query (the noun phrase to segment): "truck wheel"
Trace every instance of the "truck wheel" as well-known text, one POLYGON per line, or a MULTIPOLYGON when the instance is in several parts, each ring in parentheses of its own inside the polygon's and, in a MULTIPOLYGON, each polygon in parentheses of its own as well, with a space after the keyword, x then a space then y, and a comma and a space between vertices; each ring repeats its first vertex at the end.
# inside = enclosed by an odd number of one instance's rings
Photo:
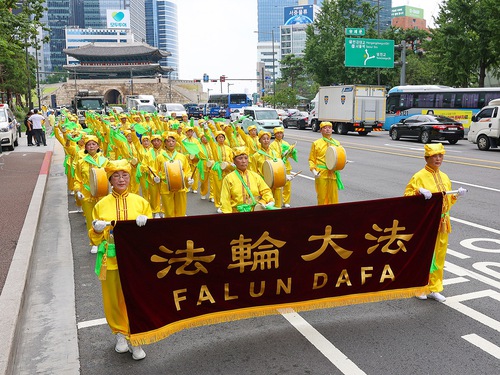
POLYGON ((319 130, 318 121, 312 121, 311 128, 313 132, 317 132, 319 130))
POLYGON ((477 146, 479 150, 486 151, 490 149, 490 142, 489 138, 486 135, 482 134, 484 135, 480 135, 477 140, 477 146))
POLYGON ((345 124, 341 123, 340 123, 338 124, 337 125, 337 133, 342 135, 346 135, 348 132, 348 130, 345 124))
POLYGON ((430 133, 427 131, 423 131, 420 136, 420 142, 424 144, 430 143, 430 133))

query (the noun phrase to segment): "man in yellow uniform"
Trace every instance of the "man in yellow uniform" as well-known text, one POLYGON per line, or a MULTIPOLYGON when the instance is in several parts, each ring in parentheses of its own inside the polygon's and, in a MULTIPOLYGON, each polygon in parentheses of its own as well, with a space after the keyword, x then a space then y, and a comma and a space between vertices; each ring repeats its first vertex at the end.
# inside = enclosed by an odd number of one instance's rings
POLYGON ((329 146, 339 146, 340 142, 332 138, 332 124, 329 122, 320 122, 320 131, 322 135, 322 138, 317 140, 312 143, 309 158, 309 167, 315 178, 315 187, 317 195, 317 199, 318 205, 325 205, 338 203, 338 189, 343 190, 343 185, 340 176, 340 172, 327 169, 326 162, 326 152, 329 146))
POLYGON ((268 208, 274 207, 274 200, 271 190, 259 174, 248 169, 249 160, 247 147, 237 147, 233 149, 234 152, 233 161, 237 168, 225 177, 222 184, 221 200, 222 206, 221 208, 223 213, 242 212, 247 212, 252 210, 258 204, 262 205, 268 208))
POLYGON ((291 182, 294 177, 295 176, 291 175, 292 167, 289 158, 293 157, 296 162, 296 150, 291 148, 290 144, 284 140, 284 127, 275 127, 273 130, 275 136, 275 140, 271 143, 270 148, 276 151, 280 156, 282 158, 285 165, 286 177, 286 182, 284 186, 282 191, 283 195, 283 204, 285 208, 290 208, 291 196, 291 182))
MULTIPOLYGON (((424 144, 424 156, 426 163, 425 167, 413 175, 406 187, 404 194, 405 196, 422 195, 427 199, 431 198, 433 193, 439 192, 443 193, 451 190, 451 182, 447 175, 439 170, 444 158, 445 150, 442 144, 424 144)), ((443 289, 443 278, 445 258, 447 250, 448 240, 448 236, 451 231, 451 226, 449 214, 450 207, 456 203, 457 196, 462 196, 466 194, 467 190, 460 187, 457 194, 448 194, 443 197, 443 205, 440 225, 436 241, 433 259, 428 286, 430 291, 429 295, 424 294, 416 297, 421 299, 431 298, 439 302, 443 302, 447 299, 440 293, 443 289)))

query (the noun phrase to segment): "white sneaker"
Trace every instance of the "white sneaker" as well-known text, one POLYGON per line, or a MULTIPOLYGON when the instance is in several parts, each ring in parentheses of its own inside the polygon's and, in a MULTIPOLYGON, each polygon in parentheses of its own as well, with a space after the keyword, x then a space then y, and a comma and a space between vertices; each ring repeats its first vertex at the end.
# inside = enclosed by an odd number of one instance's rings
POLYGON ((129 345, 128 348, 129 352, 133 353, 132 354, 132 358, 135 360, 141 360, 145 358, 146 357, 146 353, 144 351, 141 346, 135 346, 129 345))
POLYGON ((153 216, 153 218, 161 218, 161 217, 160 213, 154 213, 153 216))
POLYGON ((213 200, 215 199, 211 198, 208 200, 213 203, 215 201, 213 200))
POLYGON ((192 190, 192 191, 193 194, 197 194, 199 192, 196 190, 192 190))
POLYGON ((206 198, 206 196, 205 195, 201 195, 200 198, 201 200, 205 200, 206 198))
POLYGON ((72 196, 74 196, 74 191, 70 191, 70 193, 68 193, 72 196))
POLYGON ((125 337, 122 333, 117 333, 116 336, 116 340, 115 351, 119 353, 124 353, 129 351, 128 344, 128 343, 125 337))
POLYGON ((414 296, 418 299, 423 300, 427 300, 427 295, 425 294, 423 294, 421 295, 414 296))
POLYGON ((219 208, 221 207, 217 208, 217 213, 223 213, 221 208, 219 208))
POLYGON ((90 253, 92 254, 96 254, 98 251, 98 246, 95 246, 95 245, 91 247, 90 253))
POLYGON ((291 207, 290 204, 285 204, 284 207, 286 208, 290 208, 291 207))
POLYGON ((444 302, 446 301, 446 297, 445 297, 441 294, 437 292, 432 292, 426 297, 436 300, 438 302, 444 302))

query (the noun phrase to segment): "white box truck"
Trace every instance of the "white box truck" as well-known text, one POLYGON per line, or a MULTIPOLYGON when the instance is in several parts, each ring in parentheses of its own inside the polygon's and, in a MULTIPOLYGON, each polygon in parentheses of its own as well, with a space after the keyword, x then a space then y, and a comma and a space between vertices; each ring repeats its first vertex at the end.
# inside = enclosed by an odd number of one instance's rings
POLYGON ((500 99, 495 99, 489 102, 488 106, 483 107, 477 114, 472 117, 472 120, 467 137, 469 141, 477 145, 479 150, 487 151, 491 148, 498 148, 500 141, 500 99))
POLYGON ((349 131, 356 132, 361 135, 365 135, 372 131, 381 131, 385 121, 386 101, 386 92, 385 87, 380 86, 362 85, 343 85, 339 86, 321 86, 315 98, 311 103, 312 109, 310 115, 310 124, 313 131, 319 131, 319 124, 323 121, 331 121, 334 132, 341 134, 347 134, 349 131))
POLYGON ((139 94, 141 95, 130 95, 126 96, 126 105, 128 111, 135 110, 139 111, 154 112, 157 110, 157 105, 155 99, 153 95, 145 95, 139 94))

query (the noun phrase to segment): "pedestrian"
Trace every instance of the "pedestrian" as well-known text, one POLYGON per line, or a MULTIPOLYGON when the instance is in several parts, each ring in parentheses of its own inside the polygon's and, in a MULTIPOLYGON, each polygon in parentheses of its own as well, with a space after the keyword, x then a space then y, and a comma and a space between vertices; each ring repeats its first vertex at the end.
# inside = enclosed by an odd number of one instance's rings
POLYGON ((29 117, 29 121, 31 121, 33 134, 35 138, 36 145, 39 146, 42 144, 47 147, 46 141, 45 134, 43 129, 45 121, 45 117, 38 113, 38 109, 36 107, 33 111, 33 114, 29 117))
POLYGON ((131 168, 128 160, 123 159, 115 161, 111 161, 105 166, 106 175, 112 187, 112 192, 100 200, 95 206, 92 212, 93 220, 89 235, 93 244, 99 247, 99 252, 97 256, 96 271, 99 275, 101 282, 104 313, 108 324, 116 338, 115 351, 119 353, 131 352, 133 360, 142 360, 146 355, 141 346, 133 346, 128 342, 130 331, 126 306, 121 286, 115 249, 112 227, 108 225, 111 221, 130 220, 135 220, 138 226, 145 226, 148 218, 152 218, 152 211, 148 202, 138 195, 130 193, 128 189, 131 177, 131 168))
MULTIPOLYGON (((405 189, 404 196, 423 195, 425 199, 430 199, 433 193, 444 193, 451 190, 451 182, 448 176, 440 170, 445 154, 445 149, 441 143, 424 145, 424 156, 426 163, 425 167, 413 175, 405 189)), ((443 281, 444 265, 448 242, 448 236, 451 231, 451 226, 449 212, 453 204, 455 204, 458 196, 464 196, 468 190, 460 187, 457 194, 445 194, 443 198, 443 204, 440 224, 436 241, 428 285, 430 294, 423 294, 416 297, 423 300, 430 298, 439 302, 443 302, 447 299, 440 293, 443 289, 443 281)))
POLYGON ((27 146, 34 146, 33 141, 33 137, 32 124, 30 120, 29 119, 32 114, 33 116, 33 113, 30 109, 29 111, 25 117, 24 122, 24 123, 26 130, 27 142, 27 146))
POLYGON ((317 196, 317 201, 318 205, 325 205, 338 203, 338 189, 342 190, 343 186, 339 171, 329 170, 326 164, 326 153, 329 146, 340 146, 340 142, 332 138, 332 126, 331 122, 320 122, 320 131, 322 135, 322 138, 317 140, 312 143, 309 158, 309 167, 315 178, 315 188, 317 196))
POLYGON ((274 208, 275 203, 272 191, 259 174, 248 169, 249 161, 249 152, 247 146, 233 148, 233 161, 236 167, 234 171, 225 176, 222 183, 221 200, 221 209, 223 213, 246 212, 253 211, 258 204, 264 208, 270 209, 274 208))

